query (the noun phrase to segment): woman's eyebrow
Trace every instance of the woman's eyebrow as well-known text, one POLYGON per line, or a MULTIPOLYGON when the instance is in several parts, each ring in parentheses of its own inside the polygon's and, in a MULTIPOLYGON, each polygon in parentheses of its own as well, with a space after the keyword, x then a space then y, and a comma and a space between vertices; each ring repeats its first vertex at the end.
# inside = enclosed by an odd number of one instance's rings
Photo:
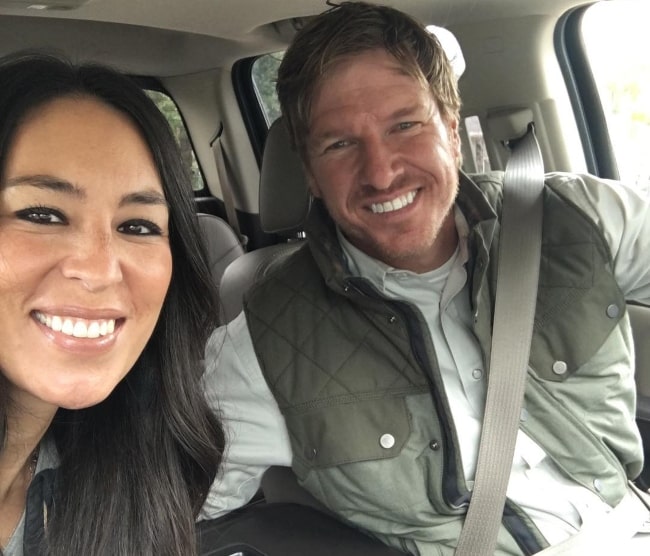
POLYGON ((160 192, 153 189, 149 189, 130 193, 125 195, 120 201, 119 205, 120 207, 131 204, 152 205, 161 205, 168 208, 168 203, 164 195, 160 192))
MULTIPOLYGON (((41 174, 29 175, 13 177, 9 179, 4 183, 4 187, 28 186, 68 194, 78 198, 86 198, 86 192, 81 188, 66 180, 54 176, 41 174)), ((150 205, 160 205, 168 207, 167 201, 162 193, 154 189, 147 189, 130 193, 121 198, 119 205, 120 207, 131 204, 150 205)))
POLYGON ((34 175, 26 175, 9 178, 3 185, 5 188, 20 186, 29 186, 41 189, 45 189, 53 191, 65 193, 76 197, 85 198, 85 193, 82 189, 68 181, 54 176, 42 174, 36 174, 34 175))

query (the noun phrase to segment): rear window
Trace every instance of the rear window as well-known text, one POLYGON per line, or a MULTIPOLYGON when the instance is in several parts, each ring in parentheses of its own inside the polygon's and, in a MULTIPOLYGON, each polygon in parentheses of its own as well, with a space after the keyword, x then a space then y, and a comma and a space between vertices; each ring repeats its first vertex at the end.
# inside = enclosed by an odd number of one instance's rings
POLYGON ((205 187, 205 182, 201 172, 183 120, 177 106, 169 95, 157 90, 147 89, 145 91, 165 116, 170 126, 180 148, 182 162, 188 170, 191 179, 192 189, 196 192, 202 191, 205 187))
POLYGON ((268 127, 281 115, 280 106, 278 101, 275 87, 277 78, 278 69, 283 56, 283 52, 276 52, 259 57, 254 63, 252 67, 252 78, 254 89, 268 127))

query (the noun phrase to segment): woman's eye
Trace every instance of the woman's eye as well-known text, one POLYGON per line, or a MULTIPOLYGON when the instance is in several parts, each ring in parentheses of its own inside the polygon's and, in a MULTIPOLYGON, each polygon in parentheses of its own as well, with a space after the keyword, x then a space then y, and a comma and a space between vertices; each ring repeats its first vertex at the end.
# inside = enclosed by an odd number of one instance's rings
POLYGON ((66 223, 66 219, 60 211, 51 208, 38 206, 40 207, 29 207, 15 212, 16 218, 37 224, 48 225, 61 225, 66 223))
POLYGON ((118 231, 125 234, 130 235, 143 236, 162 235, 162 231, 160 227, 151 221, 145 220, 132 220, 122 224, 118 227, 118 231))

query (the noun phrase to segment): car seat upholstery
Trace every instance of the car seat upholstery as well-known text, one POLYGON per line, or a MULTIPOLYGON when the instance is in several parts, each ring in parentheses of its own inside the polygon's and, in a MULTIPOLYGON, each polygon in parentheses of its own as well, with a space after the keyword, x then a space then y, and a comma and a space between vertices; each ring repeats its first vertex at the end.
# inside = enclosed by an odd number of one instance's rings
MULTIPOLYGON (((234 230, 222 219, 214 215, 202 213, 198 213, 198 220, 206 248, 206 252, 211 275, 214 283, 218 288, 225 270, 233 261, 244 254, 244 250, 234 230)), ((222 308, 220 318, 220 322, 224 323, 222 308)))
MULTIPOLYGON (((628 304, 628 311, 633 332, 635 348, 636 364, 636 378, 639 396, 645 398, 650 402, 650 343, 644 342, 643 339, 650 337, 650 307, 628 304)), ((647 418, 650 419, 650 410, 647 418)))
MULTIPOLYGON (((650 307, 630 304, 628 308, 634 339, 636 367, 635 372, 637 387, 637 421, 641 434, 644 439, 650 438, 650 344, 643 341, 650 333, 650 307)), ((650 445, 646 440, 644 444, 645 464, 641 476, 637 482, 642 488, 650 489, 650 445)))
POLYGON ((304 243, 300 238, 310 205, 310 197, 301 162, 296 152, 291 148, 288 134, 282 119, 277 119, 270 128, 265 142, 260 175, 260 222, 264 232, 277 234, 284 238, 285 242, 251 251, 235 259, 224 271, 220 285, 220 297, 223 317, 227 323, 242 311, 243 297, 250 286, 264 276, 279 262, 292 253, 304 243))

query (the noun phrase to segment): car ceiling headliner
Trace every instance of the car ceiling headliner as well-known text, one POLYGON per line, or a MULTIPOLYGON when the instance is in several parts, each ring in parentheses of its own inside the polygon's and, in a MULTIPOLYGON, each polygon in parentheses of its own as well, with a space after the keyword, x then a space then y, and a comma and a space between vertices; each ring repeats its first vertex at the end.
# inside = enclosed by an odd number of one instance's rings
MULTIPOLYGON (((60 4, 67 0, 0 0, 0 54, 24 48, 54 48, 76 59, 89 59, 112 64, 132 73, 163 76, 197 72, 214 67, 228 66, 239 58, 284 48, 294 30, 294 18, 310 17, 328 8, 324 0, 90 0, 76 9, 64 10, 42 10, 17 7, 17 3, 44 5, 49 2, 60 4)), ((398 7, 423 21, 450 27, 495 19, 533 15, 558 15, 580 0, 386 0, 381 3, 398 7)))

